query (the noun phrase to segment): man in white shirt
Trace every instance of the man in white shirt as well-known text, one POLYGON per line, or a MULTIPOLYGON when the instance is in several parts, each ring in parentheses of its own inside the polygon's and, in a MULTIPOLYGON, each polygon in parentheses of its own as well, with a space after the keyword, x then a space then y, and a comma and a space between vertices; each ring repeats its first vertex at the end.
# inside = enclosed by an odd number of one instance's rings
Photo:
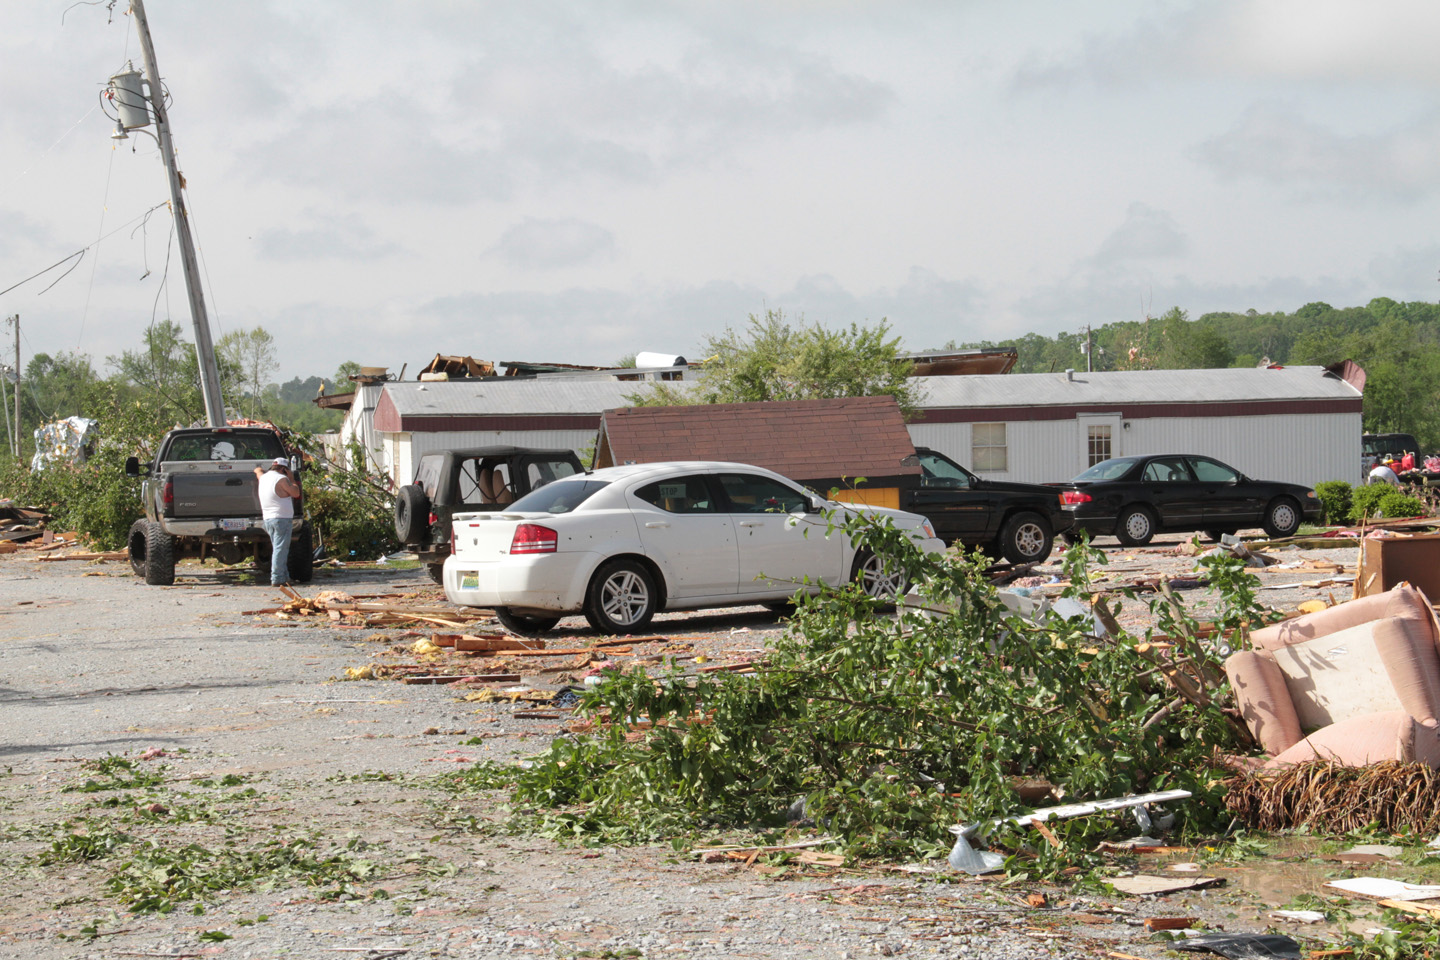
POLYGON ((275 459, 269 469, 255 468, 264 527, 272 542, 272 557, 270 577, 272 586, 280 586, 289 583, 288 559, 293 527, 294 499, 299 497, 301 492, 291 473, 288 460, 282 457, 275 459))

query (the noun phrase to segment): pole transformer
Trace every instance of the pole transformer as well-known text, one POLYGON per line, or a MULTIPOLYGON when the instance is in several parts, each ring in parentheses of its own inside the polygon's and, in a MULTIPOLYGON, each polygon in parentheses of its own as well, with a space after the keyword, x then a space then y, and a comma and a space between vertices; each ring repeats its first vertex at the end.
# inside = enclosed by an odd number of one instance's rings
POLYGON ((158 142, 168 177, 173 219, 176 227, 195 335, 195 347, 200 371, 202 391, 208 426, 225 426, 226 420, 218 371, 194 245, 183 194, 183 180, 177 168, 158 67, 142 0, 129 0, 142 49, 151 108, 158 142))

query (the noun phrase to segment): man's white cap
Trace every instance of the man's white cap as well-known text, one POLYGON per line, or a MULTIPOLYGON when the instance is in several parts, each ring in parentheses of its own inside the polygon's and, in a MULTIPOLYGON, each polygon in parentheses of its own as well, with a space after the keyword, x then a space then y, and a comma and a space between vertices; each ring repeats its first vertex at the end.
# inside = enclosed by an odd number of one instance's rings
POLYGON ((284 457, 277 457, 273 462, 274 465, 281 466, 289 466, 289 460, 284 457))

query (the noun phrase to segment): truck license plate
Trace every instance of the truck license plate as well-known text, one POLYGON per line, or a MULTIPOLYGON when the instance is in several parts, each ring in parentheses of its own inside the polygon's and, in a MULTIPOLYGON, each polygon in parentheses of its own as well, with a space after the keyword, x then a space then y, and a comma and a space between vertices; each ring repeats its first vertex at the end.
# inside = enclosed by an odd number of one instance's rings
POLYGON ((248 525, 248 521, 241 519, 224 519, 220 521, 222 531, 242 531, 247 529, 248 525))

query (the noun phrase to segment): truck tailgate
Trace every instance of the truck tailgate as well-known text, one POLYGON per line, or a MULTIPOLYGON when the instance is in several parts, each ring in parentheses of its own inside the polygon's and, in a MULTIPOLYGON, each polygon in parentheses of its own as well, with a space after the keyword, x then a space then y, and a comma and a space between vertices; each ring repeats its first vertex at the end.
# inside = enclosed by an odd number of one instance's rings
POLYGON ((177 518, 242 517, 259 517, 260 510, 256 478, 249 466, 241 470, 212 473, 187 473, 183 471, 173 474, 173 516, 177 518))

